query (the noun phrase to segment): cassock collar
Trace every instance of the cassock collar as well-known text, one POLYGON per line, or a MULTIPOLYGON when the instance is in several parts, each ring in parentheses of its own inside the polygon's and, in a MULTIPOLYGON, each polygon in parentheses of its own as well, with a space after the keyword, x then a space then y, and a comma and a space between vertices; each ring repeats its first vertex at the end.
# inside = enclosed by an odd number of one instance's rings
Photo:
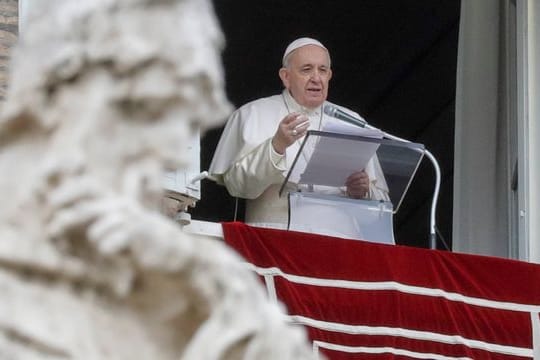
POLYGON ((287 89, 283 89, 283 97, 287 107, 290 113, 295 112, 306 114, 309 117, 316 116, 320 116, 322 108, 322 105, 312 109, 307 108, 298 104, 287 89))

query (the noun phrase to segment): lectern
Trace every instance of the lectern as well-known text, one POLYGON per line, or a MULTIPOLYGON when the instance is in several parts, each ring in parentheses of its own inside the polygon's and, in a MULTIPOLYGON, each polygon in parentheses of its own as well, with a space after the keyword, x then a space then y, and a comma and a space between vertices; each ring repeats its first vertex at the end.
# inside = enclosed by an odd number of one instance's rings
POLYGON ((393 225, 393 216, 398 210, 422 159, 425 150, 422 144, 403 142, 382 138, 382 134, 377 137, 311 130, 307 133, 280 189, 280 196, 288 196, 289 206, 288 230, 293 230, 383 243, 394 244, 393 225), (380 179, 379 185, 385 188, 384 194, 379 194, 378 199, 353 199, 346 196, 344 184, 347 177, 352 173, 373 165, 380 170, 384 179, 380 179))

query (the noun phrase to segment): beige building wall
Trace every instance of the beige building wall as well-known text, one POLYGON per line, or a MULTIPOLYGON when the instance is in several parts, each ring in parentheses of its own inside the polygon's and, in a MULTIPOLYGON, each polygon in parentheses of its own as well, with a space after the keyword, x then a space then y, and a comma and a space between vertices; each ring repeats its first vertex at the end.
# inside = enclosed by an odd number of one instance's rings
POLYGON ((16 42, 18 34, 18 0, 0 0, 0 101, 4 99, 7 87, 8 64, 9 64, 11 48, 16 42))

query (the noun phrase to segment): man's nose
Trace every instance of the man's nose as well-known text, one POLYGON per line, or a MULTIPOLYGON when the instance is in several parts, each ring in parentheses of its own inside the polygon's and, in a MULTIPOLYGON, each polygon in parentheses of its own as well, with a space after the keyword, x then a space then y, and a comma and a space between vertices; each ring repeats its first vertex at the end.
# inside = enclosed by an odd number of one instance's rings
POLYGON ((310 80, 314 81, 315 82, 319 82, 321 79, 321 75, 319 71, 318 70, 314 70, 311 75, 310 80))

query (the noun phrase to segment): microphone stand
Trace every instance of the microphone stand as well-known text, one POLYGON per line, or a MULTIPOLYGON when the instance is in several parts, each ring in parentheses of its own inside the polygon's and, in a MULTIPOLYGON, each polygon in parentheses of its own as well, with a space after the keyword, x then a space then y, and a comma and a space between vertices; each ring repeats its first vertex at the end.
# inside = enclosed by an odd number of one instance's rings
MULTIPOLYGON (((424 153, 432 163, 435 171, 435 187, 432 200, 430 216, 430 234, 429 239, 430 245, 430 249, 437 249, 436 232, 436 210, 440 188, 441 178, 441 174, 440 167, 435 157, 426 149, 424 149, 424 153)), ((384 137, 394 140, 403 142, 410 143, 411 141, 397 137, 372 126, 366 123, 365 127, 367 128, 379 130, 383 132, 384 137)))

